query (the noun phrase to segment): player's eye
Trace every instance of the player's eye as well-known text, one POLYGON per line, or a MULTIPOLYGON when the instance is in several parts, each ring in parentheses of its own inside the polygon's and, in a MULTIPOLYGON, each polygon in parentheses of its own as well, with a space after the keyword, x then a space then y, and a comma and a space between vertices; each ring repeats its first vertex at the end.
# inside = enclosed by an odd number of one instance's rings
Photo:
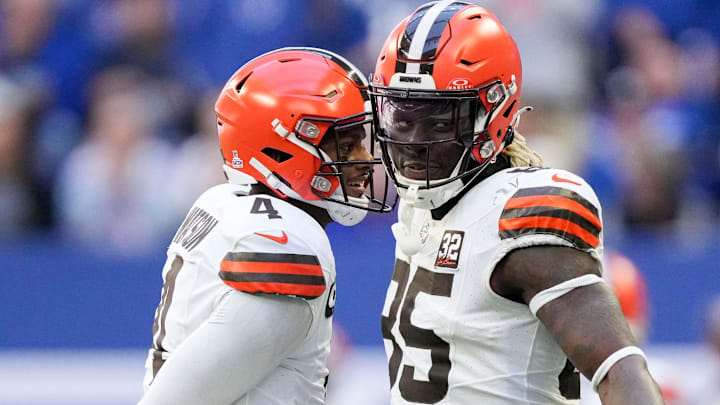
POLYGON ((349 154, 352 151, 354 143, 341 143, 338 147, 340 154, 345 156, 349 154))
POLYGON ((398 120, 400 121, 395 121, 393 124, 394 128, 400 131, 405 131, 409 130, 411 126, 409 121, 405 120, 398 120))
POLYGON ((448 132, 452 130, 452 123, 449 121, 435 121, 433 124, 433 131, 438 132, 448 132))

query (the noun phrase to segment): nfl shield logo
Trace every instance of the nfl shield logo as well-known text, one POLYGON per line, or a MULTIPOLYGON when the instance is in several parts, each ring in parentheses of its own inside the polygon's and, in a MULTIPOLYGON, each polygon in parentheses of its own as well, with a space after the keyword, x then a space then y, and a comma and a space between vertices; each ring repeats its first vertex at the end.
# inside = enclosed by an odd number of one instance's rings
POLYGON ((232 152, 233 156, 232 162, 231 163, 233 168, 243 168, 243 161, 240 159, 239 159, 237 150, 233 150, 232 152))
POLYGON ((421 243, 425 243, 428 237, 429 233, 429 222, 426 222, 422 227, 420 230, 419 235, 421 243))

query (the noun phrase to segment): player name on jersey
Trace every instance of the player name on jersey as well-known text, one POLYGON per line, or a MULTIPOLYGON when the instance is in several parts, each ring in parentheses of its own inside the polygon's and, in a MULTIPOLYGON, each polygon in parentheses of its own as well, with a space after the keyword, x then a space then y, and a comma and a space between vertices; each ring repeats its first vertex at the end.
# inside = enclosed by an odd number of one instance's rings
POLYGON ((180 245, 187 250, 191 250, 200 243, 218 223, 217 219, 205 211, 198 207, 194 207, 187 216, 174 237, 172 242, 180 245))

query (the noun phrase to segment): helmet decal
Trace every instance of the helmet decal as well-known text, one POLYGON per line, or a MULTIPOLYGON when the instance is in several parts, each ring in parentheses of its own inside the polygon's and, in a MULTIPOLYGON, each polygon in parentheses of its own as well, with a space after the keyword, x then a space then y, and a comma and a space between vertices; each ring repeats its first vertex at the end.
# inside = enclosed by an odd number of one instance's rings
POLYGON ((472 85, 470 79, 466 78, 457 78, 450 81, 447 87, 447 89, 454 90, 462 90, 471 89, 472 85))
POLYGON ((243 161, 239 158, 237 150, 233 150, 232 153, 232 167, 237 169, 238 168, 243 168, 243 161))

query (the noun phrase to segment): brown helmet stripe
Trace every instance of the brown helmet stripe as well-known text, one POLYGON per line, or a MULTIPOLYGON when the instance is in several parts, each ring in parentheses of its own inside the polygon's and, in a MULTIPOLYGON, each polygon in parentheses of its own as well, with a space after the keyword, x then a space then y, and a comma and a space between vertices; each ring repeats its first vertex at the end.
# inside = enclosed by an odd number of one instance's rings
POLYGON ((443 0, 441 1, 428 3, 420 7, 411 17, 401 38, 398 51, 398 60, 404 60, 405 63, 396 62, 396 72, 433 74, 433 62, 423 63, 419 61, 432 61, 436 55, 440 39, 450 20, 459 10, 470 4, 462 1, 443 0), (409 63, 409 61, 418 61, 418 63, 409 63))

